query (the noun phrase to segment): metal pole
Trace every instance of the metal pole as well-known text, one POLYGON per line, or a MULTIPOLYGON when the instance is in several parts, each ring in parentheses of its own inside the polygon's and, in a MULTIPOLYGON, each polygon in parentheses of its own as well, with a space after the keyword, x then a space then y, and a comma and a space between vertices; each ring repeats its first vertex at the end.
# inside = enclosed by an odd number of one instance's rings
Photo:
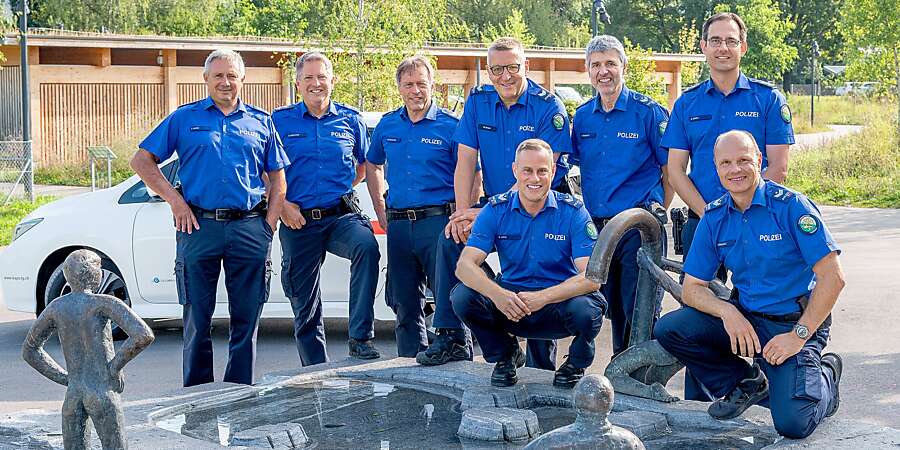
POLYGON ((358 107, 360 111, 364 111, 364 98, 362 84, 362 68, 364 61, 363 53, 364 49, 362 41, 363 12, 364 4, 364 0, 358 0, 358 15, 357 48, 357 79, 358 107))
POLYGON ((22 140, 26 146, 27 160, 24 170, 27 170, 27 175, 24 179, 24 189, 26 194, 32 202, 34 201, 33 178, 34 167, 33 160, 33 152, 31 140, 31 125, 29 85, 30 78, 28 60, 27 37, 27 32, 28 26, 27 17, 29 10, 27 0, 21 0, 21 14, 19 22, 20 40, 20 66, 22 94, 22 140))
POLYGON ((108 188, 112 187, 111 180, 111 160, 108 156, 107 159, 107 169, 108 181, 107 188, 108 188))
POLYGON ((811 126, 814 126, 814 109, 815 99, 817 91, 816 68, 816 57, 819 51, 819 47, 817 41, 813 40, 812 44, 811 59, 811 63, 812 83, 810 97, 811 95, 811 105, 810 122, 811 126))
POLYGON ((598 33, 597 8, 595 3, 593 1, 591 4, 591 15, 590 20, 592 32, 592 37, 597 37, 598 33))
POLYGON ((481 74, 480 75, 481 70, 480 57, 476 59, 476 87, 480 87, 481 85, 481 78, 480 80, 481 74))

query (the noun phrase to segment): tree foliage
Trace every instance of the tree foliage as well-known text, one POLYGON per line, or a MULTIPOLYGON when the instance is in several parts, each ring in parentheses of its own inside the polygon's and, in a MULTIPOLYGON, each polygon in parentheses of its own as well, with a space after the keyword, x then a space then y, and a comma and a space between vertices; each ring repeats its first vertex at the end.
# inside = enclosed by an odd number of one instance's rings
POLYGON ((625 73, 625 82, 629 89, 635 91, 639 92, 652 98, 662 105, 668 105, 667 98, 666 86, 663 80, 656 75, 655 66, 655 62, 651 59, 652 51, 642 48, 626 39, 623 43, 628 57, 628 64, 625 73))

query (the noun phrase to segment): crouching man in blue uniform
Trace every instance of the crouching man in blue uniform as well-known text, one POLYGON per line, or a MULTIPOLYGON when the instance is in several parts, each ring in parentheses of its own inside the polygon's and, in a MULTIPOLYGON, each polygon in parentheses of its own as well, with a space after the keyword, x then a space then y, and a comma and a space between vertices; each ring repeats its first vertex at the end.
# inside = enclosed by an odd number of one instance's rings
POLYGON ((821 355, 829 337, 830 313, 844 285, 844 279, 838 256, 840 250, 822 221, 818 209, 803 195, 761 178, 761 153, 752 135, 745 131, 735 130, 720 135, 714 147, 714 158, 720 181, 728 193, 707 205, 685 263, 684 300, 686 307, 661 317, 653 332, 662 346, 682 362, 715 400, 709 408, 710 415, 722 420, 736 417, 749 407, 767 398, 775 429, 788 438, 803 438, 812 433, 823 418, 833 415, 839 407, 839 385, 842 369, 841 357, 833 353, 821 355), (721 263, 729 269, 739 298, 730 302, 718 298, 706 287, 721 263), (752 365, 741 357, 755 358, 752 365))
POLYGON ((574 335, 567 360, 556 370, 553 385, 564 388, 573 388, 594 358, 594 340, 599 332, 607 305, 597 284, 585 278, 584 273, 597 236, 597 230, 582 202, 569 195, 550 190, 555 171, 553 151, 547 143, 538 139, 528 139, 518 145, 512 168, 516 178, 516 189, 492 197, 477 217, 470 236, 458 262, 456 274, 461 283, 451 293, 452 310, 470 329, 479 342, 486 361, 496 363, 491 378, 493 386, 511 386, 517 382, 516 369, 526 362, 515 336, 539 339, 558 339, 574 335), (480 267, 493 248, 498 251, 503 279, 491 280, 480 267))

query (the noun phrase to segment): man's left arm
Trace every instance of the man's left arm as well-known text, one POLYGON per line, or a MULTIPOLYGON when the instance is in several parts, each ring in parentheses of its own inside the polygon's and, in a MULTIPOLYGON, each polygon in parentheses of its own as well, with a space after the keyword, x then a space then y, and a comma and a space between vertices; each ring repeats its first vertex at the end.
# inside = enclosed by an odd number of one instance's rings
POLYGON ((780 145, 766 145, 766 152, 768 163, 767 167, 763 172, 764 178, 775 182, 781 184, 785 181, 788 171, 790 144, 782 144, 780 145))
POLYGON ((600 285, 590 280, 585 277, 585 273, 590 257, 581 257, 574 260, 575 265, 579 273, 573 276, 559 284, 539 291, 518 293, 519 298, 526 304, 532 313, 547 305, 558 303, 575 297, 599 290, 600 285))
POLYGON ((277 222, 281 215, 284 205, 286 193, 286 181, 284 168, 266 173, 268 178, 267 189, 267 199, 268 199, 266 220, 273 232, 276 230, 277 222))
POLYGON ((353 153, 356 160, 355 172, 355 176, 352 184, 355 188, 365 177, 366 173, 365 160, 366 162, 366 154, 370 146, 369 138, 366 126, 362 120, 361 116, 355 116, 356 123, 354 127, 354 144, 353 153))
POLYGON ((794 133, 792 125, 792 113, 784 95, 779 90, 772 90, 771 95, 771 100, 766 114, 765 133, 764 137, 766 157, 768 161, 767 167, 763 172, 763 177, 782 184, 786 178, 788 171, 790 145, 795 143, 794 133))

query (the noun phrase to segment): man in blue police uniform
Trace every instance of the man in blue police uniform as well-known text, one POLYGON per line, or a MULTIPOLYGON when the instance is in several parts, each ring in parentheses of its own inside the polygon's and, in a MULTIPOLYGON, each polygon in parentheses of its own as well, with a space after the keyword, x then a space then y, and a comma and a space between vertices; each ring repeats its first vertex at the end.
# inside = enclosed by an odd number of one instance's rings
POLYGON ((805 196, 761 177, 761 153, 752 135, 740 129, 720 135, 715 145, 715 162, 719 178, 728 193, 709 204, 697 228, 693 246, 686 260, 683 299, 687 306, 659 318, 653 333, 663 347, 682 362, 716 401, 709 408, 710 415, 723 420, 738 417, 746 408, 767 398, 776 430, 788 438, 802 438, 811 434, 822 419, 835 413, 839 405, 839 385, 842 369, 841 357, 833 353, 821 355, 829 337, 830 313, 844 285, 844 279, 838 257, 839 249, 821 219, 818 209, 805 196), (737 300, 720 300, 706 287, 721 263, 731 270, 733 283, 739 293, 737 300), (756 359, 752 366, 741 356, 756 359))
POLYGON ((397 85, 405 106, 384 115, 373 133, 366 161, 367 185, 381 226, 387 232, 388 272, 388 302, 396 314, 396 338, 399 357, 413 357, 428 346, 424 310, 426 285, 433 290, 437 239, 447 223, 454 196, 453 173, 456 163, 456 145, 451 139, 459 120, 432 100, 434 70, 429 60, 422 56, 414 56, 401 61, 396 72, 397 85), (388 166, 386 176, 390 188, 385 199, 384 164, 388 166))
POLYGON ((302 366, 327 362, 320 284, 320 270, 327 252, 351 260, 349 311, 349 354, 362 360, 381 357, 372 342, 374 335, 374 301, 378 277, 379 249, 370 223, 361 213, 353 188, 365 175, 365 153, 368 147, 367 132, 358 111, 330 100, 335 81, 332 64, 326 56, 317 52, 308 52, 299 58, 296 65, 296 86, 302 97, 301 102, 273 111, 273 120, 293 165, 286 171, 287 195, 281 218, 284 225, 279 232, 283 253, 281 282, 293 309, 295 338, 302 366))
MULTIPOLYGON (((461 322, 453 313, 449 300, 449 291, 459 282, 454 275, 456 264, 474 220, 480 210, 479 191, 475 186, 477 167, 480 159, 485 194, 490 197, 510 190, 516 182, 511 170, 518 144, 527 139, 540 138, 550 145, 556 159, 556 175, 553 182, 554 189, 568 191, 565 176, 568 171, 567 160, 559 155, 571 153, 571 142, 569 122, 565 107, 556 96, 526 78, 529 63, 526 59, 522 43, 512 38, 499 38, 490 45, 487 56, 488 72, 492 86, 476 87, 469 95, 462 118, 453 138, 459 144, 458 159, 454 174, 454 187, 457 210, 451 216, 443 237, 439 238, 435 290, 436 309, 432 323, 438 329, 438 337, 426 351, 417 355, 417 362, 427 365, 435 365, 471 357, 471 347, 467 344, 465 331, 461 322)), ((529 366, 553 370, 555 366, 555 342, 539 340, 529 343, 528 361, 529 366)))
POLYGON ((130 163, 137 174, 170 205, 174 217, 177 244, 175 266, 179 301, 183 306, 184 335, 183 380, 184 387, 213 382, 213 352, 210 334, 212 316, 216 305, 216 288, 220 271, 224 268, 230 313, 229 358, 223 381, 252 385, 258 320, 269 293, 271 243, 285 196, 285 181, 283 168, 289 164, 269 114, 239 100, 246 70, 241 55, 229 50, 216 50, 206 58, 203 74, 209 96, 205 99, 182 106, 169 115, 143 142, 130 163), (180 158, 179 174, 184 195, 174 189, 162 175, 156 164, 169 158, 175 152, 180 158))
MULTIPOLYGON (((664 236, 665 210, 672 198, 672 192, 667 182, 665 172, 668 156, 666 151, 660 147, 660 140, 669 115, 659 104, 642 94, 630 90, 625 86, 623 76, 627 67, 627 57, 620 41, 611 35, 593 37, 586 49, 586 66, 590 80, 598 95, 578 108, 573 119, 573 160, 577 161, 581 172, 584 201, 595 225, 600 231, 613 216, 627 209, 638 207, 644 208, 659 217, 664 236)), ((634 306, 638 273, 637 252, 641 245, 640 233, 633 229, 620 240, 610 265, 608 281, 602 287, 602 291, 609 304, 609 315, 612 325, 613 353, 617 354, 626 348, 634 306)))
MULTIPOLYGON (((713 148, 715 140, 721 133, 734 129, 746 130, 752 134, 763 152, 762 173, 765 178, 780 183, 784 181, 788 168, 789 147, 794 141, 790 110, 783 95, 771 84, 746 77, 740 70, 740 61, 748 49, 747 28, 742 19, 735 13, 720 13, 712 16, 703 24, 700 44, 710 70, 710 79, 686 90, 674 105, 661 145, 669 149, 669 181, 679 196, 688 206, 688 218, 681 232, 684 256, 689 253, 693 236, 706 204, 726 193, 719 181, 713 163, 713 148), (690 161, 690 175, 686 172, 690 161)), ((710 400, 688 372, 685 384, 685 398, 693 400, 710 400)), ((716 276, 724 281, 727 275, 723 267, 716 276)))
POLYGON ((567 194, 552 192, 550 188, 554 175, 553 152, 548 144, 538 139, 527 139, 519 145, 512 169, 516 178, 516 189, 493 196, 478 216, 455 272, 463 284, 458 284, 451 295, 453 309, 478 339, 485 361, 496 363, 491 378, 492 386, 510 386, 517 382, 516 369, 524 364, 524 357, 515 336, 543 339, 556 339, 574 335, 567 359, 555 373, 553 385, 564 388, 573 388, 594 358, 594 340, 601 328, 606 302, 598 291, 599 285, 585 278, 584 273, 597 236, 597 230, 582 202, 567 194), (503 276, 494 281, 483 272, 480 265, 494 248, 498 252, 503 276))

